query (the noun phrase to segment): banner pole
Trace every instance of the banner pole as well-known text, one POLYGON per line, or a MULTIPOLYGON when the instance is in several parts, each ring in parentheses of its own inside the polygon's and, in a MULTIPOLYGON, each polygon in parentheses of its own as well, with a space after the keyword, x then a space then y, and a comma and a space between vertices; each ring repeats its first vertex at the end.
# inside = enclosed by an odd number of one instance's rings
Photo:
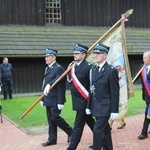
POLYGON ((89 53, 99 42, 101 42, 102 39, 108 35, 106 34, 109 34, 120 22, 126 18, 127 18, 132 14, 133 10, 134 9, 129 9, 131 10, 126 11, 122 18, 115 23, 111 28, 98 39, 88 50, 89 53))
POLYGON ((145 66, 145 64, 139 71, 136 75, 132 81, 133 84, 138 77, 142 71, 145 66))
MULTIPOLYGON (((21 117, 20 119, 22 119, 34 108, 37 104, 39 102, 43 99, 45 95, 43 93, 31 106, 27 109, 21 117)), ((57 80, 50 86, 50 90, 52 90, 54 86, 56 86, 57 83, 69 73, 72 68, 72 66, 70 66, 57 80)))

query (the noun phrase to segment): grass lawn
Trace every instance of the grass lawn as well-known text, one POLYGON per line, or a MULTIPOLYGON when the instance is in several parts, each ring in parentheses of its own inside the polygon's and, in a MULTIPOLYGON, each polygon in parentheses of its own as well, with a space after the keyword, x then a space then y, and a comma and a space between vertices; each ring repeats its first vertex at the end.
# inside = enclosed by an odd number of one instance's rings
MULTIPOLYGON (((2 109, 2 113, 12 120, 17 124, 22 127, 37 126, 43 125, 47 124, 47 121, 45 107, 41 107, 40 103, 35 106, 23 119, 20 119, 20 118, 23 114, 38 98, 39 97, 18 97, 11 100, 1 100, 2 109)), ((136 90, 135 93, 135 97, 129 99, 127 117, 139 114, 144 113, 145 103, 142 99, 142 95, 141 90, 136 90)), ((67 94, 69 95, 66 95, 67 101, 65 104, 65 108, 62 111, 61 116, 72 126, 73 126, 75 114, 75 111, 72 110, 72 106, 71 95, 67 94)))
MULTIPOLYGON (((2 113, 8 117, 8 118, 12 120, 17 124, 22 127, 34 126, 38 126, 47 124, 46 112, 45 107, 41 107, 40 103, 39 103, 22 119, 20 119, 21 117, 24 113, 38 98, 37 96, 33 97, 21 97, 13 98, 13 100, 1 100, 2 109, 2 113)), ((76 111, 72 111, 71 95, 66 95, 67 101, 65 104, 65 108, 63 109, 61 114, 66 120, 69 124, 73 125, 74 118, 75 112, 76 111)))

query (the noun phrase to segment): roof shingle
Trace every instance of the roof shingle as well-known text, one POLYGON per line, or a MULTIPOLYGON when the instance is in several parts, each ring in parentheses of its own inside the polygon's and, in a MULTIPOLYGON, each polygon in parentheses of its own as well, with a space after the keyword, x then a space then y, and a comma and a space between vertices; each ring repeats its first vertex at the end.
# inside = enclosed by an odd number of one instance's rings
MULTIPOLYGON (((35 26, 0 26, 0 52, 1 56, 5 55, 9 55, 9 57, 42 57, 44 54, 45 49, 49 47, 50 48, 57 49, 59 53, 59 56, 72 56, 72 52, 74 47, 76 43, 80 43, 84 45, 90 46, 98 40, 109 28, 103 27, 91 27, 71 26, 54 25, 50 26, 41 26, 43 27, 35 26)), ((126 36, 128 54, 132 55, 137 54, 141 54, 145 51, 149 50, 150 44, 150 29, 142 28, 125 28, 126 36)))

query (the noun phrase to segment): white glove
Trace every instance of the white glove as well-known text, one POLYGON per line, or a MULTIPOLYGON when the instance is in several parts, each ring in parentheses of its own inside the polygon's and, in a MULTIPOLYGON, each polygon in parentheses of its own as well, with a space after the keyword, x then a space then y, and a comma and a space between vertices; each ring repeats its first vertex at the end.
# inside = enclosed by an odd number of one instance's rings
POLYGON ((47 95, 50 91, 50 85, 48 83, 45 88, 43 94, 44 92, 44 96, 45 94, 47 97, 47 95))
POLYGON ((43 106, 43 101, 40 101, 41 106, 43 107, 44 105, 43 106))
POLYGON ((117 119, 118 115, 118 113, 111 113, 110 118, 111 119, 113 120, 117 119))
POLYGON ((89 115, 91 114, 91 110, 90 109, 86 109, 86 114, 89 115))
POLYGON ((65 107, 64 106, 63 104, 57 104, 58 109, 61 110, 65 107))

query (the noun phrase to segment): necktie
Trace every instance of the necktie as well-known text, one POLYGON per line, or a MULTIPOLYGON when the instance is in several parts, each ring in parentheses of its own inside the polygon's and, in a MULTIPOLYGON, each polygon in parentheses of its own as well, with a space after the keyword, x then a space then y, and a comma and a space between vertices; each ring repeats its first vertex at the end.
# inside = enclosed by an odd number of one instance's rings
POLYGON ((101 68, 102 67, 98 67, 98 72, 100 72, 101 68))
POLYGON ((100 67, 98 66, 96 67, 97 73, 100 72, 100 67))
POLYGON ((80 65, 76 63, 75 62, 75 67, 78 67, 80 65))
POLYGON ((50 69, 50 67, 47 67, 45 70, 44 78, 42 88, 43 89, 45 82, 45 78, 50 69))
POLYGON ((47 67, 46 71, 46 75, 50 70, 50 67, 47 67))
POLYGON ((101 67, 97 66, 96 65, 95 72, 95 78, 96 78, 99 72, 99 68, 101 67))

